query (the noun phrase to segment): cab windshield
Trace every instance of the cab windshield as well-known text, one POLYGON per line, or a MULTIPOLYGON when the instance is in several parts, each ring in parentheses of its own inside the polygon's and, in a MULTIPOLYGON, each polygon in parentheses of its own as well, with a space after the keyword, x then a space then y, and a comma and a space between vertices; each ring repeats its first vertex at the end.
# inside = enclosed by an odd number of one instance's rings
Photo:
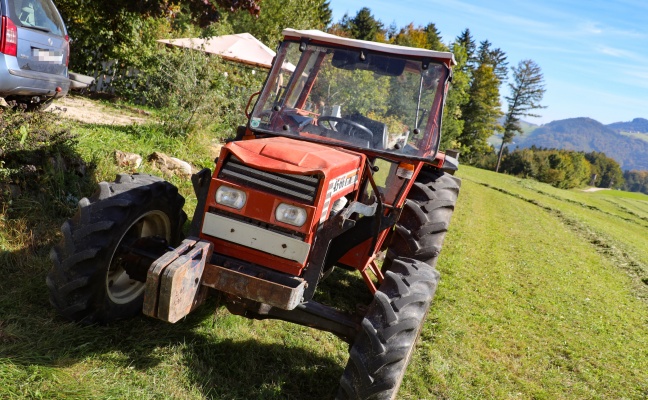
POLYGON ((362 148, 425 157, 430 155, 438 142, 444 87, 449 69, 441 63, 409 59, 358 49, 346 49, 314 45, 301 45, 297 42, 284 42, 279 50, 274 68, 250 118, 250 128, 259 131, 269 131, 275 134, 331 143, 345 147, 362 148))

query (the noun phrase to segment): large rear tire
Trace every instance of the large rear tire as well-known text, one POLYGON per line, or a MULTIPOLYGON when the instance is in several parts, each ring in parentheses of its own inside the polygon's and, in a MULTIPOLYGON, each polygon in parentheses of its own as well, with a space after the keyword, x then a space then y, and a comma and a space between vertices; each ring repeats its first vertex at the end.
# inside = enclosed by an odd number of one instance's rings
POLYGON ((146 237, 159 237, 171 246, 180 243, 182 227, 187 217, 183 210, 184 199, 173 185, 155 176, 140 174, 129 175, 121 173, 113 183, 101 182, 97 191, 90 199, 84 198, 80 201, 77 213, 62 225, 62 239, 51 251, 50 256, 54 264, 46 279, 50 294, 50 301, 59 313, 70 320, 86 324, 95 323, 103 324, 137 315, 141 313, 145 283, 130 278, 125 269, 120 255, 137 240, 146 237))
POLYGON ((351 348, 349 361, 341 380, 337 398, 342 399, 395 399, 414 347, 421 330, 439 280, 439 275, 435 268, 457 199, 461 180, 441 171, 422 171, 411 189, 393 234, 383 265, 385 280, 379 289, 362 322, 362 329, 351 348))

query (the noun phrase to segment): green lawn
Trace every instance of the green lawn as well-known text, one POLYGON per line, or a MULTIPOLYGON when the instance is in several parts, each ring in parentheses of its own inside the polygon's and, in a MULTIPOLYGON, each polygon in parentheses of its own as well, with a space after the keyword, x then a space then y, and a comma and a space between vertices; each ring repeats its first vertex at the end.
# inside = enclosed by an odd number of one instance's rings
MULTIPOLYGON (((609 191, 592 193, 559 190, 544 184, 463 166, 457 175, 463 179, 461 194, 438 266, 442 281, 398 397, 404 399, 452 398, 595 399, 648 398, 648 196, 609 191)), ((52 218, 28 198, 13 203, 11 214, 0 208, 0 368, 0 398, 231 399, 332 399, 347 358, 347 345, 330 334, 278 321, 254 321, 231 315, 214 299, 175 326, 141 316, 106 327, 80 327, 60 319, 48 302, 45 276, 50 266, 48 252, 57 237, 62 217, 52 218)), ((212 162, 203 137, 186 141, 158 136, 152 128, 110 128, 103 126, 76 126, 82 136, 78 151, 86 160, 95 160, 98 179, 107 179, 117 172, 110 155, 116 148, 146 154, 156 148, 188 160, 194 153, 201 167, 212 162)), ((322 285, 319 296, 333 302, 345 298, 370 299, 359 277, 338 270, 322 285)), ((174 178, 182 193, 188 197, 188 215, 195 203, 189 182, 174 178)))
POLYGON ((648 133, 632 132, 625 132, 623 131, 619 134, 626 136, 646 141, 648 142, 648 133))

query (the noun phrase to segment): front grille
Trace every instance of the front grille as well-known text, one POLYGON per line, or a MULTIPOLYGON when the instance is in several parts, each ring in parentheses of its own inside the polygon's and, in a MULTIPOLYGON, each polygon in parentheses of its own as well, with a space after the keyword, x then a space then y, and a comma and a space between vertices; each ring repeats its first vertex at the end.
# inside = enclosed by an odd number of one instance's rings
POLYGON ((242 185, 296 200, 310 204, 314 204, 318 189, 320 180, 318 176, 314 175, 301 175, 278 173, 263 171, 244 165, 241 160, 234 156, 230 156, 223 166, 217 177, 242 185))

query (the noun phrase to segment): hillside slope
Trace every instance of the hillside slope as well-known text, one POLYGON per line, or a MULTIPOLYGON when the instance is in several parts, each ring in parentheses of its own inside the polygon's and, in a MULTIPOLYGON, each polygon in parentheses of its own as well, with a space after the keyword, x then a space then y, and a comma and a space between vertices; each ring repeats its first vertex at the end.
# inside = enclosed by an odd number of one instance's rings
POLYGON ((549 123, 538 128, 528 135, 515 140, 515 145, 524 148, 534 145, 538 147, 554 148, 589 152, 595 151, 604 153, 618 162, 624 170, 648 170, 648 142, 622 135, 616 132, 595 120, 588 118, 573 118, 549 123))
POLYGON ((648 133, 648 119, 640 118, 636 118, 631 121, 625 122, 618 122, 606 125, 611 129, 617 132, 629 132, 648 133))

